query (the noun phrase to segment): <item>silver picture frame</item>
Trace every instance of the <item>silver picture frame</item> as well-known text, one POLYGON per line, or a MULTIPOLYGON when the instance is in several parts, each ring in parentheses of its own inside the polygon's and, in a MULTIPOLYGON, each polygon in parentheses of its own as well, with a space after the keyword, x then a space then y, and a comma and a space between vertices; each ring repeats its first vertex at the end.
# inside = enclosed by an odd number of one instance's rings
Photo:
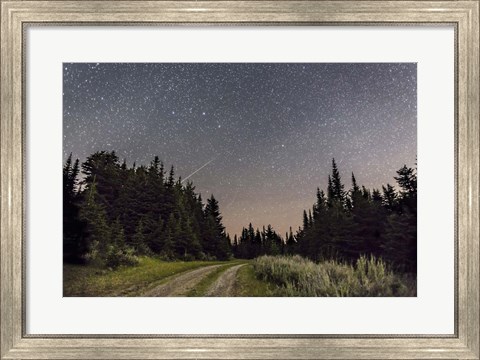
POLYGON ((0 200, 0 281, 0 359, 290 359, 479 359, 480 290, 479 285, 479 199, 480 130, 479 113, 479 0, 455 1, 324 1, 320 0, 290 1, 117 1, 113 0, 85 1, 9 1, 1 0, 1 45, 0 200), (412 335, 231 335, 221 334, 199 335, 30 335, 26 333, 25 318, 26 297, 25 274, 25 204, 25 97, 25 30, 30 24, 53 25, 117 25, 121 26, 166 24, 170 26, 195 24, 262 25, 361 25, 365 26, 436 25, 448 24, 455 26, 456 65, 455 71, 456 141, 455 145, 456 179, 455 330, 454 334, 446 336, 424 334, 412 335))

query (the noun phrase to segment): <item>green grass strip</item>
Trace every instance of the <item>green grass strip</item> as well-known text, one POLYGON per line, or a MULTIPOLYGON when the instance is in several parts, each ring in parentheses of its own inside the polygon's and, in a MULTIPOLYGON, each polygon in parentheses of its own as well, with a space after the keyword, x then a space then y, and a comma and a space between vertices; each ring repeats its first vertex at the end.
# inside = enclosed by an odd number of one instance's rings
POLYGON ((170 277, 177 274, 202 267, 218 264, 227 264, 228 262, 215 261, 167 262, 155 258, 145 257, 141 257, 139 265, 132 267, 124 267, 113 270, 108 270, 96 268, 91 266, 71 265, 65 265, 63 269, 63 296, 67 297, 72 296, 80 297, 85 296, 93 297, 110 296, 138 296, 146 290, 165 281, 170 277))
POLYGON ((198 297, 205 296, 208 290, 213 284, 225 271, 234 266, 241 264, 245 262, 239 261, 235 261, 218 268, 209 274, 198 283, 197 286, 188 293, 187 296, 192 297, 198 297))
POLYGON ((252 264, 249 264, 240 268, 237 274, 238 293, 237 296, 246 297, 268 297, 277 296, 278 289, 275 285, 261 280, 256 277, 252 264))

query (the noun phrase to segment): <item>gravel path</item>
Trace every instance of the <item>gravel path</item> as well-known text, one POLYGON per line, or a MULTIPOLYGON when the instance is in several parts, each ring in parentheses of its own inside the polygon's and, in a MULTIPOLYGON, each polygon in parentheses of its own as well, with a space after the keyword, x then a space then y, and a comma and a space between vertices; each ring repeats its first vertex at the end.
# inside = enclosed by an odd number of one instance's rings
POLYGON ((216 270, 220 265, 211 265, 213 266, 208 266, 176 275, 171 277, 171 279, 166 283, 158 286, 152 289, 146 293, 141 296, 147 297, 167 297, 184 296, 196 286, 203 278, 207 276, 212 272, 216 270))
POLYGON ((205 296, 218 297, 222 297, 235 296, 235 290, 237 273, 240 268, 246 264, 241 264, 232 267, 223 272, 220 276, 211 286, 207 292, 205 296))

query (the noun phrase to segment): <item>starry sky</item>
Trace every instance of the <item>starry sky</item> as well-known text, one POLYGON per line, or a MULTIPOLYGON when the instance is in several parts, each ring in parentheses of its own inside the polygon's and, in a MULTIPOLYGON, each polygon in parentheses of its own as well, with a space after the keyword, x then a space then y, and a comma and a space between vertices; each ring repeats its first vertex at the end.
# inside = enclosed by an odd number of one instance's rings
POLYGON ((213 193, 219 202, 225 226, 232 237, 251 222, 256 227, 270 224, 282 235, 292 226, 294 231, 301 225, 303 209, 310 209, 315 201, 316 187, 326 190, 332 157, 336 160, 347 190, 351 185, 352 170, 359 184, 373 189, 387 183, 395 184, 394 173, 404 164, 413 166, 416 158, 417 144, 417 66, 413 63, 104 63, 63 63, 63 160, 71 153, 82 161, 98 150, 115 150, 121 159, 125 158, 128 164, 148 164, 157 154, 166 166, 175 165, 176 175, 192 181, 204 200, 213 193))

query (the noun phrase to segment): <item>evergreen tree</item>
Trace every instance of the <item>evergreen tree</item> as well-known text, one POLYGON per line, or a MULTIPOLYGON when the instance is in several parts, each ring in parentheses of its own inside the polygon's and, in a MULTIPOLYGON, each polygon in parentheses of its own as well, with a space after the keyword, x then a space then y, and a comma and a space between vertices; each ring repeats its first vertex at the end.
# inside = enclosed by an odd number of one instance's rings
POLYGON ((417 189, 417 178, 415 170, 404 165, 402 168, 397 171, 398 176, 394 177, 397 182, 402 189, 404 196, 415 196, 417 189))
POLYGON ((178 256, 186 260, 193 260, 200 252, 200 244, 190 225, 188 218, 182 217, 180 220, 180 228, 175 243, 176 252, 178 256))
POLYGON ((102 205, 98 200, 98 195, 95 182, 93 182, 89 188, 84 202, 81 208, 80 215, 81 219, 86 223, 86 233, 87 253, 84 254, 86 261, 101 265, 103 264, 107 253, 108 247, 111 243, 111 230, 108 224, 105 211, 102 205))
POLYGON ((87 245, 85 241, 85 223, 80 220, 80 198, 78 186, 79 162, 77 158, 72 167, 72 154, 70 154, 63 168, 63 256, 64 260, 69 262, 80 263, 84 261, 82 256, 87 250, 87 245))
POLYGON ((171 166, 170 173, 169 171, 169 176, 167 182, 167 186, 170 188, 172 188, 175 182, 174 171, 174 166, 171 166))
POLYGON ((397 206, 397 195, 395 190, 394 187, 387 183, 386 187, 382 186, 383 191, 383 195, 382 199, 383 201, 383 205, 387 210, 391 212, 396 210, 397 206))
POLYGON ((362 201, 364 198, 364 192, 363 194, 360 188, 357 184, 356 179, 353 172, 351 177, 352 179, 352 187, 350 191, 349 202, 350 207, 349 205, 348 207, 350 211, 351 210, 355 208, 355 206, 357 206, 362 203, 362 201))
POLYGON ((379 203, 381 204, 383 200, 382 196, 379 190, 378 189, 374 189, 372 192, 372 200, 373 202, 378 204, 379 203))
POLYGON ((218 202, 212 194, 211 197, 207 200, 207 204, 205 208, 205 216, 207 223, 207 239, 203 243, 209 243, 210 254, 214 255, 217 259, 224 260, 228 259, 231 255, 231 244, 228 243, 225 232, 225 228, 222 223, 222 217, 220 213, 218 202))
POLYGON ((124 230, 119 218, 117 218, 113 224, 111 228, 111 234, 112 244, 117 247, 123 248, 126 244, 124 230))
POLYGON ((385 242, 383 245, 383 257, 398 270, 412 273, 416 273, 417 263, 416 217, 409 213, 405 214, 394 213, 387 218, 385 237, 385 242))
POLYGON ((161 252, 162 257, 170 260, 175 258, 174 251, 173 249, 175 240, 179 232, 179 226, 178 222, 175 218, 173 212, 169 217, 168 221, 165 227, 165 240, 161 252))
POLYGON ((161 216, 159 216, 158 220, 155 224, 155 226, 152 232, 148 245, 151 251, 156 254, 160 254, 164 246, 165 242, 165 232, 164 225, 165 223, 161 216))
POLYGON ((335 159, 332 159, 332 165, 331 186, 331 194, 333 199, 337 201, 343 205, 344 201, 345 201, 345 193, 344 186, 341 181, 341 177, 338 168, 336 164, 335 159))
POLYGON ((286 234, 286 253, 288 254, 292 254, 296 253, 297 249, 296 248, 296 242, 292 231, 292 227, 290 227, 289 231, 290 232, 286 234))
POLYGON ((308 211, 304 210, 303 215, 303 229, 305 229, 305 230, 309 228, 310 224, 309 218, 307 214, 307 212, 308 211))
POLYGON ((368 191, 360 192, 359 188, 355 189, 355 183, 353 182, 353 186, 351 191, 354 205, 351 213, 352 219, 350 240, 347 243, 346 253, 347 257, 350 261, 354 261, 363 255, 373 255, 377 257, 381 255, 382 238, 381 237, 383 230, 385 218, 381 203, 373 201, 368 191))
POLYGON ((235 233, 232 245, 232 254, 234 258, 241 258, 239 248, 239 242, 236 234, 235 233))
POLYGON ((146 245, 145 235, 143 221, 144 220, 140 219, 136 228, 135 234, 134 235, 132 239, 132 246, 135 250, 137 254, 140 254, 145 255, 149 253, 148 249, 146 245))
POLYGON ((114 151, 110 152, 102 151, 91 154, 82 165, 82 170, 85 176, 83 182, 86 192, 95 181, 98 200, 105 210, 108 220, 113 222, 116 217, 115 214, 116 201, 119 196, 119 191, 122 185, 118 182, 121 169, 118 157, 114 151))
POLYGON ((258 228, 256 229, 254 237, 251 236, 253 236, 253 232, 250 231, 254 229, 253 228, 252 226, 251 230, 249 226, 249 237, 252 237, 252 242, 253 249, 251 253, 252 254, 252 258, 256 257, 264 253, 263 245, 264 241, 264 237, 258 228))

